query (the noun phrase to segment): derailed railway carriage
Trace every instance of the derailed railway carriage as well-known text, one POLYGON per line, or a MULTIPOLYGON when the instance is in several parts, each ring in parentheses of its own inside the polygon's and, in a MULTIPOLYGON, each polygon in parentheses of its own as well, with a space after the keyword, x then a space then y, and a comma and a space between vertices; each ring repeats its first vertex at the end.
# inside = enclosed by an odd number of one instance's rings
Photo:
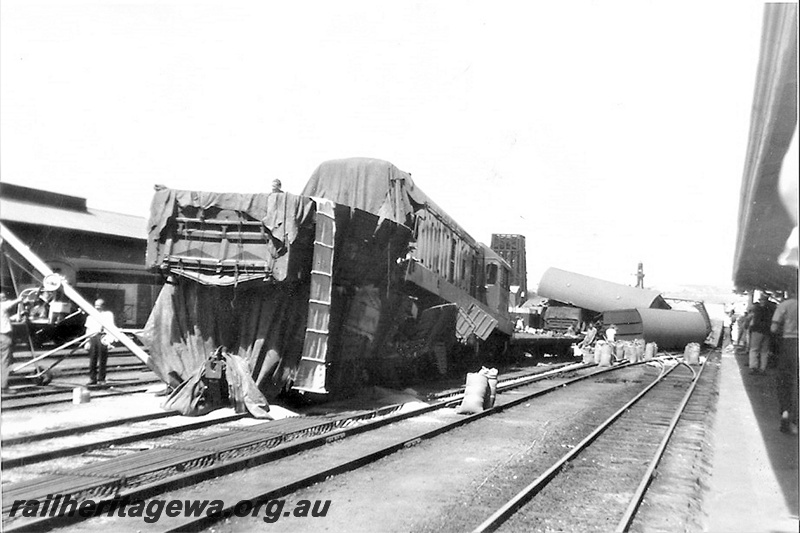
POLYGON ((282 192, 248 194, 184 191, 158 187, 152 201, 146 263, 168 280, 157 300, 145 330, 153 369, 164 381, 177 386, 200 368, 220 347, 247 360, 258 389, 269 397, 290 389, 313 395, 345 395, 367 385, 401 386, 472 365, 479 358, 502 353, 513 329, 508 313, 508 265, 463 230, 416 187, 408 175, 387 162, 373 159, 349 159, 325 162, 315 171, 301 195, 282 192))

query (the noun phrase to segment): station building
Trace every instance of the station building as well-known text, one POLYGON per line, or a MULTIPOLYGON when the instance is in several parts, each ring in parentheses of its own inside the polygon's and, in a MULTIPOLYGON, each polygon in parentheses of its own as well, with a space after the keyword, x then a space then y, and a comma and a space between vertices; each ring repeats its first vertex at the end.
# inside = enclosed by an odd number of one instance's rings
MULTIPOLYGON (((145 270, 146 230, 146 218, 95 209, 87 207, 86 199, 7 183, 0 183, 0 221, 54 271, 62 275, 88 301, 103 297, 108 308, 114 312, 117 325, 124 328, 142 328, 146 322, 162 284, 161 276, 145 270)), ((40 276, 26 261, 7 245, 2 246, 0 281, 4 292, 17 293, 26 288, 39 285, 40 276)))

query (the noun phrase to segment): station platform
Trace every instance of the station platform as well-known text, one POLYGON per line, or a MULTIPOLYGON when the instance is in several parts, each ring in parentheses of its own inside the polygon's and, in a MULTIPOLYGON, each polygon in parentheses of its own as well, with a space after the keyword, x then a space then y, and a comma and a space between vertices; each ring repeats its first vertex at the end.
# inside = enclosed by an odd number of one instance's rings
POLYGON ((798 436, 780 432, 780 416, 776 391, 777 370, 769 367, 765 374, 749 374, 747 349, 729 344, 723 348, 720 359, 719 395, 713 433, 711 472, 704 508, 706 516, 705 530, 712 533, 761 532, 800 532, 798 493, 798 436))

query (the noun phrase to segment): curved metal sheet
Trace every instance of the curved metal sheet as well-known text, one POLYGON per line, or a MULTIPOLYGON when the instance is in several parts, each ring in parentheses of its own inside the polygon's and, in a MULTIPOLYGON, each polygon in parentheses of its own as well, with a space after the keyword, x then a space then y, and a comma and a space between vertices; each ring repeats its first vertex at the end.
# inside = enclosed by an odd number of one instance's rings
POLYGON ((660 349, 683 349, 685 345, 691 342, 703 343, 709 332, 706 322, 702 314, 698 312, 657 309, 633 309, 609 311, 603 313, 603 320, 606 325, 613 324, 617 326, 617 338, 621 340, 631 340, 635 338, 642 338, 647 342, 656 342, 660 349))
POLYGON ((541 296, 586 309, 597 312, 622 309, 649 308, 670 309, 669 305, 657 291, 626 286, 555 268, 549 268, 542 276, 537 293, 541 296))

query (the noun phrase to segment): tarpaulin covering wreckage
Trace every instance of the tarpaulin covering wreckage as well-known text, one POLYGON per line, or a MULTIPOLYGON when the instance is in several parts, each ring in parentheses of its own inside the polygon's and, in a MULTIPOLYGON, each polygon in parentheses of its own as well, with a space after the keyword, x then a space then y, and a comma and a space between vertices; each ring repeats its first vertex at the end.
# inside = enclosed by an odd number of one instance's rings
POLYGON ((429 306, 439 303, 428 297, 433 296, 440 301, 454 303, 458 306, 457 329, 459 339, 463 340, 472 335, 485 341, 494 330, 510 336, 513 326, 508 311, 507 297, 508 287, 502 287, 503 301, 491 305, 487 303, 486 291, 494 289, 485 279, 484 267, 488 261, 487 254, 497 255, 474 239, 415 184, 410 175, 385 160, 369 158, 350 158, 324 162, 314 171, 302 193, 306 197, 322 197, 341 205, 346 205, 375 214, 381 219, 387 218, 413 229, 413 242, 405 278, 417 291, 413 293, 429 306))
POLYGON ((270 397, 290 383, 300 390, 323 393, 332 388, 345 388, 358 382, 370 359, 394 326, 396 315, 402 311, 397 293, 391 288, 399 286, 403 272, 396 261, 406 254, 410 232, 406 227, 363 211, 289 193, 249 194, 215 194, 160 188, 153 197, 147 255, 148 268, 159 269, 168 277, 143 334, 149 345, 153 370, 165 381, 174 385, 189 378, 222 346, 248 363, 256 388, 270 397))
POLYGON ((417 360, 432 361, 441 373, 446 371, 449 348, 474 338, 485 339, 502 326, 503 314, 494 313, 476 296, 485 295, 482 248, 445 215, 431 210, 432 203, 411 183, 410 176, 386 162, 371 159, 338 160, 319 166, 302 196, 281 192, 258 194, 214 193, 157 188, 152 202, 147 252, 147 267, 161 272, 167 281, 154 306, 144 336, 151 352, 151 366, 161 379, 175 386, 195 378, 219 349, 245 362, 257 390, 268 398, 288 388, 308 393, 348 393, 369 384, 391 383, 396 370, 405 371, 417 360), (426 273, 436 291, 415 285, 410 273, 426 273), (411 251, 425 251, 425 258, 412 258, 411 251), (416 232, 427 240, 421 246, 416 232), (425 214, 427 226, 418 221, 425 214))

